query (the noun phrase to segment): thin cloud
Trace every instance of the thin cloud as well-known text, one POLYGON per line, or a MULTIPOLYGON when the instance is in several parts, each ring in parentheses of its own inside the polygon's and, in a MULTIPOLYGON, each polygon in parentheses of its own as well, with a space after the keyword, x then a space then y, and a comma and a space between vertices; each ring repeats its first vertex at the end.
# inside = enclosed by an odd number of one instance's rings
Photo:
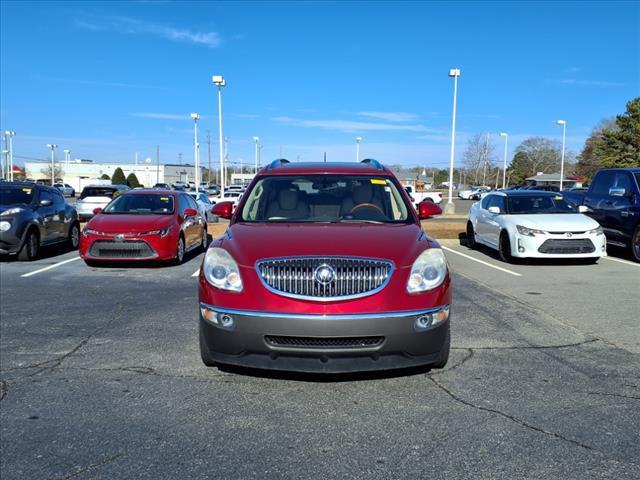
POLYGON ((570 85, 592 86, 599 87, 621 87, 625 85, 624 83, 607 81, 591 80, 583 80, 571 78, 564 79, 560 79, 556 80, 559 84, 570 85))
POLYGON ((239 114, 234 114, 235 117, 245 119, 252 119, 259 118, 259 115, 255 114, 249 114, 237 113, 239 114))
POLYGON ((137 84, 133 84, 122 82, 109 82, 90 80, 68 78, 50 77, 34 76, 33 78, 38 81, 39 81, 85 85, 104 87, 125 88, 142 88, 149 89, 151 88, 156 89, 171 90, 171 88, 165 87, 147 85, 137 84))
POLYGON ((381 112, 363 111, 358 113, 358 115, 361 116, 391 122, 409 122, 417 120, 417 115, 411 113, 401 112, 381 112))
POLYGON ((301 127, 310 128, 319 128, 344 131, 345 132, 372 131, 396 131, 423 132, 427 133, 437 131, 420 124, 393 124, 355 121, 337 120, 305 120, 283 116, 271 118, 273 121, 284 124, 301 127))
POLYGON ((96 31, 103 31, 107 30, 136 35, 140 35, 144 34, 157 36, 168 40, 205 46, 209 48, 219 48, 222 44, 222 40, 219 33, 211 31, 207 32, 198 32, 140 20, 129 17, 111 16, 99 17, 95 17, 75 19, 72 24, 78 28, 96 31))
MULTIPOLYGON (((187 121, 192 121, 190 117, 190 113, 178 114, 163 113, 149 112, 136 112, 127 114, 132 117, 149 119, 162 120, 187 121)), ((211 118, 207 115, 200 115, 200 120, 205 120, 211 118)))

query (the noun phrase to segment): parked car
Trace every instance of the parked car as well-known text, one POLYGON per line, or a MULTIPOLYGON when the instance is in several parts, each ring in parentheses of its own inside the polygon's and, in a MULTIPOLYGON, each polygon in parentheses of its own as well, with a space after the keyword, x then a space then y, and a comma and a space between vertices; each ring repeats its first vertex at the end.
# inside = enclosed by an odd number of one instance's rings
POLYGON ((79 217, 81 221, 85 221, 91 219, 94 215, 93 211, 97 208, 103 208, 114 198, 121 193, 131 190, 127 185, 89 185, 84 188, 79 198, 76 202, 75 206, 78 212, 79 217))
POLYGON ((214 204, 209 199, 208 195, 202 191, 198 192, 187 192, 191 197, 195 199, 198 206, 198 210, 200 215, 207 221, 213 221, 215 216, 213 215, 212 210, 214 204))
POLYGON ((497 250, 503 262, 511 262, 515 258, 581 258, 595 261, 602 256, 606 256, 606 242, 602 229, 596 221, 578 212, 577 208, 566 202, 562 195, 550 192, 519 190, 506 192, 497 192, 486 194, 481 201, 473 204, 470 209, 466 228, 467 246, 473 248, 479 243, 497 250))
POLYGON ((75 197, 75 189, 71 186, 69 184, 63 183, 56 183, 55 182, 54 187, 61 191, 64 197, 75 197))
POLYGON ((0 253, 13 255, 17 254, 19 259, 29 261, 37 258, 42 246, 63 243, 67 242, 72 249, 78 248, 80 234, 77 211, 65 201, 60 191, 56 188, 25 182, 1 182, 0 187, 0 253))
POLYGON ((278 159, 259 172, 255 183, 245 194, 234 213, 232 201, 217 203, 213 213, 231 220, 226 235, 216 240, 208 250, 200 270, 199 285, 201 358, 209 367, 217 363, 283 370, 327 372, 381 370, 420 365, 442 368, 448 361, 450 345, 449 317, 451 301, 451 284, 446 258, 438 243, 422 231, 419 220, 441 212, 440 207, 430 202, 422 202, 418 212, 413 208, 405 191, 389 169, 372 159, 359 163, 291 163, 278 159))
POLYGON ((172 184, 172 187, 177 190, 187 190, 189 187, 190 186, 186 183, 182 181, 177 181, 172 184))
POLYGON ((157 183, 152 187, 155 189, 161 189, 170 190, 172 189, 170 185, 166 183, 157 183))
POLYGON ((414 204, 418 205, 420 203, 425 200, 428 200, 439 205, 442 201, 442 192, 418 191, 414 191, 413 186, 405 186, 404 188, 406 189, 409 195, 413 200, 414 204))
POLYGON ((196 201, 186 193, 173 191, 137 190, 121 194, 103 209, 97 208, 95 217, 90 220, 82 231, 80 243, 80 255, 87 264, 96 264, 102 261, 139 261, 154 260, 173 261, 178 264, 182 263, 185 253, 200 247, 206 250, 208 240, 206 222, 198 213, 196 201))
POLYGON ((600 169, 595 175, 587 192, 575 191, 561 192, 568 202, 578 207, 581 211, 595 220, 601 225, 606 236, 608 244, 628 249, 636 262, 640 262, 640 168, 600 169))
POLYGON ((224 196, 220 198, 220 195, 214 196, 209 196, 210 201, 215 204, 220 202, 231 201, 237 206, 239 201, 243 194, 243 192, 237 191, 230 191, 226 190, 224 196))
POLYGON ((485 186, 481 187, 471 187, 467 190, 463 190, 458 193, 458 197, 462 199, 478 199, 484 193, 489 192, 492 188, 485 186))

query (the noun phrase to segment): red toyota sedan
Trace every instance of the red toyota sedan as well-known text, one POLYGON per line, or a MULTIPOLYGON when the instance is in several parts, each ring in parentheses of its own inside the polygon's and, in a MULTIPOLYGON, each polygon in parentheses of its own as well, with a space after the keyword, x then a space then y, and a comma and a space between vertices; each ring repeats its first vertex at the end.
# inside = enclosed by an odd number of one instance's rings
POLYGON ((224 364, 271 369, 326 373, 390 369, 415 366, 444 367, 449 357, 450 333, 451 284, 447 261, 440 245, 422 230, 420 220, 442 212, 438 206, 428 201, 422 202, 416 212, 407 194, 390 170, 373 159, 357 163, 292 163, 278 159, 258 173, 235 211, 230 201, 215 204, 214 213, 231 221, 227 233, 212 244, 206 254, 199 276, 200 344, 202 361, 207 365, 224 364))
POLYGON ((147 190, 136 190, 120 195, 103 209, 94 209, 95 216, 87 223, 82 232, 79 249, 81 258, 88 264, 96 264, 102 261, 131 261, 164 260, 182 263, 185 253, 200 247, 205 251, 207 246, 207 226, 205 220, 200 216, 194 199, 185 193, 169 191, 147 190))

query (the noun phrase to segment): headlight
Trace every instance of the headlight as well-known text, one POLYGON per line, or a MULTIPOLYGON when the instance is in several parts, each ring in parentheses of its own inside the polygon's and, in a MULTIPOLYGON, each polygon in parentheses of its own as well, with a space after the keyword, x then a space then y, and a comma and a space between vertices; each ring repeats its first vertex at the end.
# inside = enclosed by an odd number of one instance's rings
POLYGON ((83 235, 87 235, 98 234, 101 232, 95 231, 97 230, 89 229, 85 224, 85 226, 82 231, 83 235))
POLYGON ((21 212, 23 209, 19 207, 15 207, 5 210, 4 212, 0 213, 0 216, 11 215, 17 214, 21 212))
POLYGON ((446 258, 441 249, 435 248, 424 250, 413 264, 407 285, 407 291, 410 293, 416 293, 431 290, 442 284, 446 277, 447 271, 447 263, 446 258))
POLYGON ((534 236, 537 234, 542 235, 546 234, 546 232, 541 230, 533 229, 519 225, 516 226, 518 232, 522 235, 529 236, 534 236))
POLYGON ((601 226, 599 226, 596 228, 586 232, 588 234, 602 235, 604 234, 603 230, 601 226))
POLYGON ((213 286, 220 289, 241 292, 243 288, 241 276, 236 262, 227 251, 221 248, 209 248, 206 253, 203 265, 205 278, 213 286))
POLYGON ((11 229, 11 223, 7 221, 0 221, 0 232, 5 232, 11 229))
POLYGON ((169 226, 164 229, 160 230, 156 230, 145 232, 140 233, 139 235, 142 236, 159 235, 161 237, 159 238, 164 238, 169 233, 173 226, 169 226))

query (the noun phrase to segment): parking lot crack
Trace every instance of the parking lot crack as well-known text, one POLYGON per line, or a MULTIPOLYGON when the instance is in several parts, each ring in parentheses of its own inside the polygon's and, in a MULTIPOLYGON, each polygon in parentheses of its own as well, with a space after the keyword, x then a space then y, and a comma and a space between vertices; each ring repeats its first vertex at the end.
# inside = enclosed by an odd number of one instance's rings
POLYGON ((636 400, 640 400, 640 396, 626 395, 614 393, 600 392, 586 392, 587 395, 609 396, 614 397, 628 399, 636 400))
MULTIPOLYGON (((461 350, 524 350, 531 349, 535 350, 552 349, 556 349, 576 347, 600 341, 603 341, 597 337, 580 342, 563 344, 553 345, 537 345, 533 344, 516 346, 474 346, 461 348, 457 348, 461 350)), ((456 350, 456 347, 452 349, 456 350)))
POLYGON ((95 469, 103 466, 114 461, 123 455, 122 454, 118 454, 107 458, 99 462, 95 463, 79 468, 73 472, 66 475, 62 477, 50 477, 51 480, 67 480, 78 476, 91 471, 95 469))
POLYGON ((0 380, 0 401, 4 399, 6 396, 8 392, 8 382, 3 380, 0 380))
POLYGON ((448 395, 452 399, 461 404, 477 410, 497 415, 523 427, 566 442, 587 450, 599 453, 602 453, 590 446, 569 438, 563 436, 557 433, 549 431, 531 424, 514 416, 493 408, 477 405, 458 396, 432 376, 428 375, 427 378, 437 387, 448 395))

